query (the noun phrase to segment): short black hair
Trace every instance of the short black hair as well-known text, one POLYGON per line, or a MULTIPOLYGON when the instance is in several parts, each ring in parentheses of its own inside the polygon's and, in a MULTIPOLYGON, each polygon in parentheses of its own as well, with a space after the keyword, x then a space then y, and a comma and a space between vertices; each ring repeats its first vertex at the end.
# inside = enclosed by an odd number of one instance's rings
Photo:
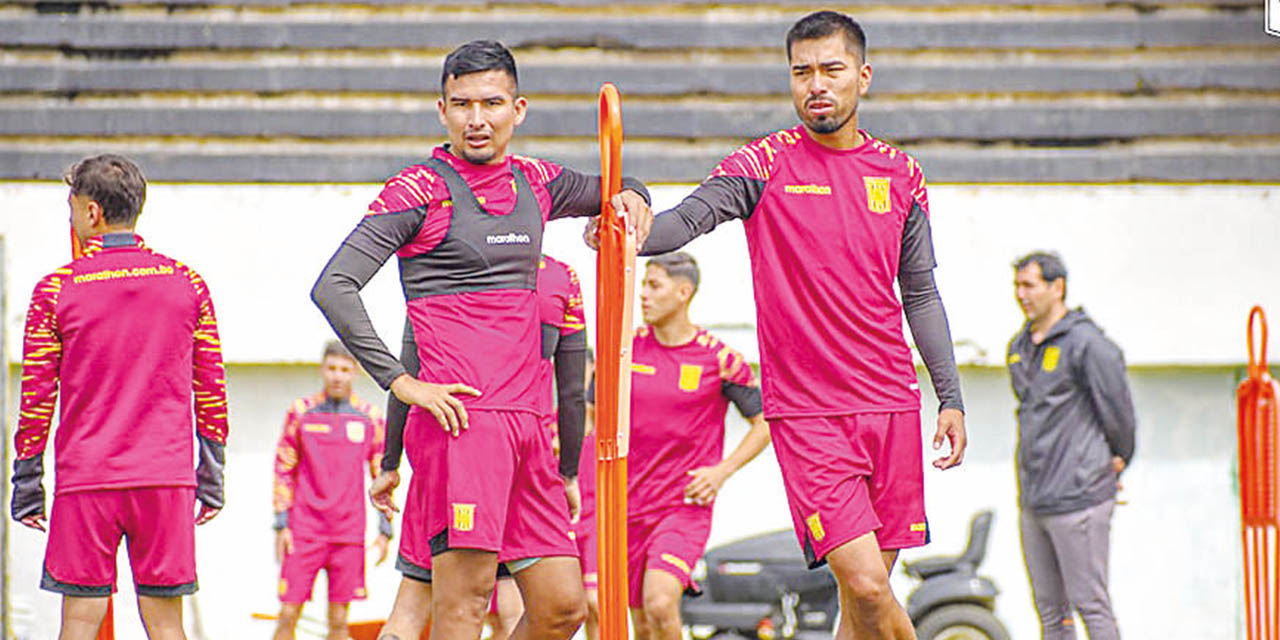
POLYGON ((1052 251, 1035 251, 1017 259, 1013 264, 1015 271, 1020 271, 1032 264, 1037 264, 1040 268, 1043 279, 1047 284, 1059 279, 1063 279, 1063 297, 1065 301, 1068 273, 1064 262, 1060 255, 1052 251))
POLYGON ((495 40, 475 40, 459 46, 445 58, 441 79, 441 92, 444 93, 447 80, 469 74, 493 70, 506 72, 510 76, 518 94, 518 77, 515 60, 511 52, 501 43, 495 40))
POLYGON ((846 14, 828 10, 823 10, 804 16, 789 29, 786 36, 786 44, 787 60, 791 60, 792 47, 795 42, 825 38, 836 33, 840 33, 845 37, 847 50, 857 55, 860 62, 865 63, 867 41, 865 32, 858 22, 846 14))
POLYGON ((69 167, 62 177, 73 195, 86 197, 102 206, 104 221, 110 225, 135 224, 144 203, 146 195, 146 181, 139 167, 127 158, 116 154, 103 154, 85 158, 69 167))
POLYGON ((672 279, 681 278, 691 282, 696 293, 700 280, 700 271, 695 259, 686 252, 672 252, 653 257, 648 260, 647 266, 660 266, 672 279))
POLYGON ((353 362, 357 362, 352 353, 338 340, 330 340, 325 345, 322 360, 331 357, 339 357, 347 359, 353 362))

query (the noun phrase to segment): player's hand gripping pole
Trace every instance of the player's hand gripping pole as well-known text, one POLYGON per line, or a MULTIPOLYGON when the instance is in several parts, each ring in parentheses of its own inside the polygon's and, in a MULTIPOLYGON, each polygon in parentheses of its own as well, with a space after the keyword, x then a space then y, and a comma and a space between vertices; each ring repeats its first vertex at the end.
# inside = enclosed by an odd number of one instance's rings
POLYGON ((1277 457, 1277 443, 1280 426, 1277 421, 1277 400, 1280 396, 1280 384, 1269 375, 1266 352, 1268 328, 1263 310, 1255 305, 1250 312, 1248 322, 1248 376, 1238 387, 1239 476, 1242 513, 1242 537, 1245 585, 1247 640, 1277 640, 1280 636, 1280 510, 1277 499, 1280 486, 1277 457), (1259 320, 1260 348, 1255 355, 1254 320, 1259 320))
MULTIPOLYGON (((107 597, 107 607, 105 615, 95 640, 114 640, 113 603, 113 597, 109 594, 107 597)), ((72 256, 74 260, 83 257, 83 248, 75 229, 71 226, 70 237, 72 256)))
POLYGON ((601 154, 601 213, 599 221, 599 245, 597 269, 597 343, 596 392, 597 456, 597 510, 600 637, 604 640, 626 640, 628 636, 627 621, 628 590, 627 581, 627 474, 626 457, 628 452, 632 337, 632 311, 634 291, 635 235, 629 220, 618 216, 609 203, 621 190, 621 159, 622 131, 619 92, 613 84, 605 84, 600 90, 599 135, 601 154))

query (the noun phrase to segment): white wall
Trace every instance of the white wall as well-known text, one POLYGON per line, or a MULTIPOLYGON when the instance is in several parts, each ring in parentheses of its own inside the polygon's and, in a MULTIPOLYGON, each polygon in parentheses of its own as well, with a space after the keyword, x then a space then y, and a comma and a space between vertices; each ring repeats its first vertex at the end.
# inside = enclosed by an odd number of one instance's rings
MULTIPOLYGON (((1060 250, 1070 270, 1069 302, 1084 305, 1136 364, 1219 364, 1243 361, 1245 317, 1250 306, 1260 302, 1280 319, 1280 251, 1280 187, 1243 185, 993 186, 934 185, 931 194, 939 283, 963 362, 1000 365, 1006 342, 1022 321, 1011 294, 1011 259, 1033 248, 1060 250)), ((226 359, 235 362, 309 362, 329 330, 307 297, 318 271, 378 192, 378 185, 204 185, 152 184, 139 230, 152 246, 193 266, 209 280, 218 310, 226 359)), ((7 241, 10 353, 18 359, 24 306, 37 279, 63 262, 68 254, 66 188, 58 183, 0 183, 0 231, 7 241)), ((703 266, 705 283, 694 312, 707 325, 754 326, 754 311, 744 237, 734 222, 688 246, 703 266)), ((369 285, 367 303, 385 340, 398 342, 403 310, 395 268, 387 268, 369 285)), ((576 266, 591 300, 595 256, 580 243, 581 221, 556 221, 549 225, 544 249, 576 266)), ((690 190, 689 186, 658 186, 654 190, 657 208, 671 206, 690 190)))

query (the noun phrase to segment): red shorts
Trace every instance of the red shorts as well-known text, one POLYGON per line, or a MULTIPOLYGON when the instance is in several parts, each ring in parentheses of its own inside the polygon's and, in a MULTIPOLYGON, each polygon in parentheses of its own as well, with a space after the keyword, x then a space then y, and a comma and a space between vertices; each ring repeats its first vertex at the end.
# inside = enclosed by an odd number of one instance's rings
POLYGON ((195 593, 197 589, 195 558, 195 487, 144 487, 139 488, 94 490, 59 494, 53 500, 41 588, 71 596, 107 596, 115 591, 117 550, 122 536, 127 536, 129 557, 138 596, 173 597, 195 593))
POLYGON ((360 544, 338 543, 316 540, 294 539, 293 552, 286 555, 282 563, 279 590, 280 599, 283 603, 300 604, 310 600, 315 579, 320 569, 326 570, 328 582, 328 601, 332 603, 345 603, 366 598, 364 568, 364 547, 360 544))
POLYGON ((919 411, 891 413, 868 413, 822 417, 795 417, 769 421, 772 440, 785 485, 795 531, 811 567, 822 565, 829 551, 874 530, 880 549, 893 550, 926 545, 929 537, 923 494, 923 454, 919 411))
POLYGON ((643 604, 643 574, 649 570, 661 570, 676 577, 685 589, 697 592, 698 588, 691 576, 693 568, 704 552, 711 528, 712 508, 706 506, 684 505, 627 519, 629 603, 632 608, 641 608, 643 604))
POLYGON ((551 446, 551 432, 540 426, 537 417, 529 412, 469 410, 469 428, 456 437, 440 428, 429 415, 414 433, 422 435, 423 452, 421 470, 415 467, 415 475, 423 475, 424 489, 417 493, 416 511, 425 514, 432 554, 455 548, 476 549, 497 552, 499 562, 554 556, 578 556, 569 521, 568 505, 551 446))

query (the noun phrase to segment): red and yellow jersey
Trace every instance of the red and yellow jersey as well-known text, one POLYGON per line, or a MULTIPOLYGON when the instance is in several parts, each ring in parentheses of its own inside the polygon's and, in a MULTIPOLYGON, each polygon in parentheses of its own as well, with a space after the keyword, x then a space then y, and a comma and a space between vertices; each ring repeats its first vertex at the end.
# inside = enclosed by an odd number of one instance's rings
POLYGON ((56 493, 101 489, 153 486, 195 486, 193 419, 196 435, 219 445, 225 444, 228 426, 224 371, 213 303, 204 280, 190 267, 145 247, 141 238, 131 233, 115 233, 89 239, 84 256, 43 277, 35 288, 27 316, 24 340, 21 410, 15 440, 18 461, 41 457, 47 445, 55 407, 61 394, 58 428, 55 434, 56 493))
POLYGON ((380 411, 370 403, 354 395, 342 401, 330 399, 322 392, 296 400, 287 414, 276 452, 273 506, 275 513, 288 513, 288 526, 296 538, 342 543, 363 544, 365 529, 365 473, 374 478, 379 471, 385 436, 385 423, 380 411))
POLYGON ((723 456, 726 411, 731 400, 746 418, 761 413, 759 392, 752 370, 742 355, 701 328, 687 344, 668 347, 659 342, 649 326, 637 330, 633 343, 630 448, 628 456, 628 512, 632 517, 683 504, 684 490, 689 481, 688 471, 720 462, 723 456))

